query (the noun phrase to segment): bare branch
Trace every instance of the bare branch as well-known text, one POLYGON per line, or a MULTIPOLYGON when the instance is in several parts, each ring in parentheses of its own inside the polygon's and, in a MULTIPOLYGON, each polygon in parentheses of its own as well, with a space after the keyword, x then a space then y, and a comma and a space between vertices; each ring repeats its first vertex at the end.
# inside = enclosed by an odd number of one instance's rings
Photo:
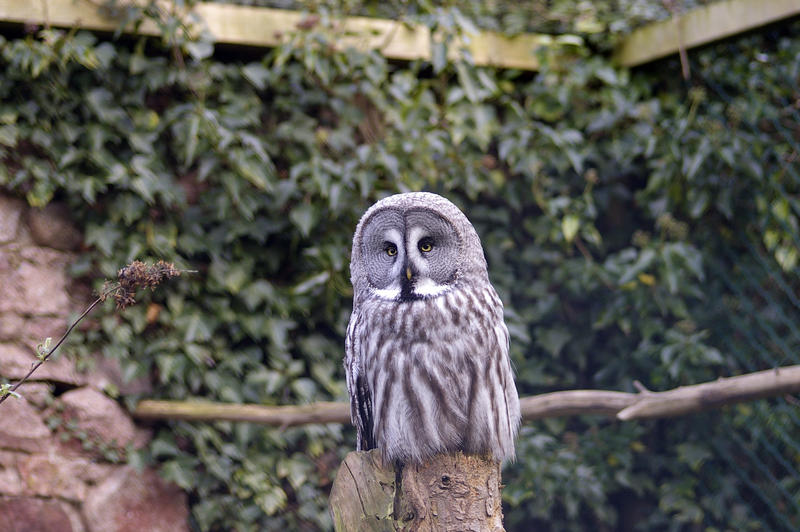
POLYGON ((47 349, 51 338, 47 338, 44 348, 37 348, 37 362, 33 363, 28 373, 12 386, 7 384, 0 385, 0 404, 10 396, 18 397, 16 390, 31 377, 34 372, 47 361, 63 343, 79 323, 87 316, 101 303, 109 297, 114 298, 118 310, 122 310, 136 302, 134 297, 138 288, 148 288, 153 289, 165 280, 178 276, 186 270, 176 270, 172 264, 161 260, 151 267, 137 260, 118 271, 118 281, 113 283, 106 281, 100 294, 68 328, 53 348, 47 349))
POLYGON ((593 414, 610 416, 614 416, 621 410, 631 405, 635 400, 636 394, 612 391, 590 390, 570 390, 549 393, 521 398, 520 404, 523 420, 528 421, 545 418, 561 417, 577 415, 593 414))
POLYGON ((15 392, 23 383, 27 381, 36 370, 47 361, 62 344, 75 327, 100 303, 106 298, 100 297, 95 300, 69 327, 57 342, 55 346, 50 349, 37 360, 31 367, 28 373, 12 386, 2 395, 0 395, 0 403, 4 402, 10 395, 16 395, 15 392))
MULTIPOLYGON (((595 390, 580 390, 562 391, 521 398, 521 410, 525 421, 545 418, 592 414, 609 416, 624 420, 679 416, 742 402, 800 392, 800 364, 727 378, 696 385, 686 386, 663 392, 650 391, 640 384, 638 388, 642 393, 631 393, 595 390)), ((349 423, 349 406, 345 403, 323 402, 297 406, 273 406, 229 404, 193 401, 163 401, 145 400, 140 402, 134 412, 134 416, 141 419, 176 419, 194 421, 244 421, 283 427, 315 423, 349 423)))
POLYGON ((137 406, 134 412, 134 416, 141 419, 172 419, 194 421, 243 421, 284 427, 316 423, 350 423, 349 407, 346 403, 321 402, 297 406, 266 406, 251 404, 234 404, 192 401, 175 401, 143 400, 137 406))
POLYGON ((722 406, 764 398, 800 392, 800 365, 795 365, 752 373, 730 378, 721 378, 715 381, 691 386, 686 386, 663 392, 653 392, 639 395, 634 403, 619 412, 616 417, 621 420, 641 419, 677 416, 717 408, 722 406))

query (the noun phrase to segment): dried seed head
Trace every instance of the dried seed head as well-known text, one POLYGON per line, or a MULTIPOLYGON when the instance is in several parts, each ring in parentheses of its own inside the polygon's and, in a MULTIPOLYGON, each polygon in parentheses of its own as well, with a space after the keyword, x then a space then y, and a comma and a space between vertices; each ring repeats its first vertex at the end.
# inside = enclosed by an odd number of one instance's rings
POLYGON ((135 294, 137 288, 148 288, 153 289, 162 282, 173 277, 179 276, 181 272, 175 268, 173 264, 160 260, 154 266, 148 266, 143 262, 136 260, 118 271, 118 280, 119 286, 112 292, 118 308, 121 310, 136 303, 135 294))

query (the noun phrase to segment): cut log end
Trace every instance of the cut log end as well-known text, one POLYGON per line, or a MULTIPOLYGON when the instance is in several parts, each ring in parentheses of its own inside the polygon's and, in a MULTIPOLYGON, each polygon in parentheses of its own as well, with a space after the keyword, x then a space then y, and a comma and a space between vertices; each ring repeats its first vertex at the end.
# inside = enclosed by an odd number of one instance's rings
POLYGON ((330 507, 336 530, 366 532, 389 531, 462 531, 503 532, 502 518, 500 465, 489 458, 458 453, 453 455, 439 455, 420 465, 409 465, 398 471, 383 462, 377 450, 365 452, 350 452, 339 468, 330 496, 330 507))

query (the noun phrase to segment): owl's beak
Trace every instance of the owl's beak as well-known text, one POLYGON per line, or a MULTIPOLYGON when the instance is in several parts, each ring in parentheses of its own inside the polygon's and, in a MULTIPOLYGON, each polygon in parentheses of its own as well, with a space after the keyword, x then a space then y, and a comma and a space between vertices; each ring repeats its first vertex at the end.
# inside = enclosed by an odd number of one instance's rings
POLYGON ((412 271, 409 265, 406 268, 406 278, 410 281, 412 277, 412 271))

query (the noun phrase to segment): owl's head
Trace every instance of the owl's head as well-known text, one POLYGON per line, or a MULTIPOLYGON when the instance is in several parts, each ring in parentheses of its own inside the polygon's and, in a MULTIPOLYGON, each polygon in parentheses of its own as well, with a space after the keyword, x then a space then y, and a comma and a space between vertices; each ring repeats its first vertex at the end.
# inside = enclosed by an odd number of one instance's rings
POLYGON ((390 196, 376 203, 364 214, 355 231, 351 259, 351 278, 356 299, 370 295, 389 300, 410 301, 438 296, 450 291, 459 283, 477 278, 487 278, 486 264, 479 238, 473 227, 464 214, 449 200, 433 193, 417 192, 390 196))

